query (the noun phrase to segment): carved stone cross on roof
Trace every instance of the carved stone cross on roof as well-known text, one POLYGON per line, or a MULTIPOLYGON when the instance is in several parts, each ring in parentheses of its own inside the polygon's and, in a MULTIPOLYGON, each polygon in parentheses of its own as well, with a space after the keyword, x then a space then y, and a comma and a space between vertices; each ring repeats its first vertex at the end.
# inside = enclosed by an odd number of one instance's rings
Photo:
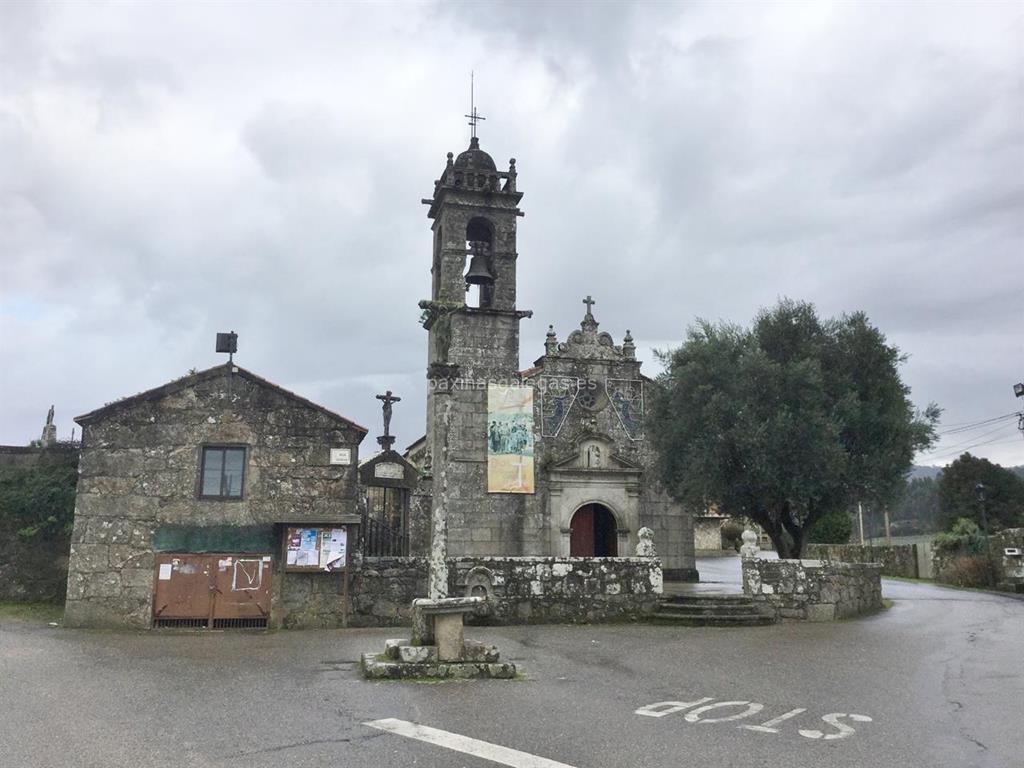
POLYGON ((592 310, 592 306, 597 302, 589 295, 583 300, 583 304, 587 305, 587 315, 591 314, 592 310))

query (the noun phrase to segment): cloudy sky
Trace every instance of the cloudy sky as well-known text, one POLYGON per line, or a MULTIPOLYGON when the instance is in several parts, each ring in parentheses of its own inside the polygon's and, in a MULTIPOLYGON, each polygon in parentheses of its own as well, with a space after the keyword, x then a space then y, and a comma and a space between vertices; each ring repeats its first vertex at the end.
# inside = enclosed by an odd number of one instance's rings
POLYGON ((425 341, 416 301, 428 296, 431 238, 422 198, 430 194, 448 153, 466 148, 469 72, 475 69, 482 144, 502 166, 516 156, 525 213, 519 227, 520 306, 536 313, 523 324, 523 367, 540 354, 549 322, 562 338, 580 322, 585 294, 596 297, 595 316, 618 339, 630 328, 643 354, 678 342, 696 317, 748 322, 759 308, 785 296, 813 301, 824 316, 861 309, 910 357, 902 371, 917 404, 940 403, 946 429, 1006 415, 979 428, 951 432, 921 463, 944 464, 964 448, 1007 464, 1024 464, 1024 440, 1016 430, 1012 384, 1024 378, 1024 25, 1020 3, 579 4, 575 3, 40 3, 0 2, 0 443, 21 444, 37 437, 52 402, 61 438, 70 437, 73 416, 221 360, 213 351, 215 331, 239 332, 239 363, 379 432, 378 392, 388 388, 403 396, 392 423, 402 446, 423 433, 425 341))

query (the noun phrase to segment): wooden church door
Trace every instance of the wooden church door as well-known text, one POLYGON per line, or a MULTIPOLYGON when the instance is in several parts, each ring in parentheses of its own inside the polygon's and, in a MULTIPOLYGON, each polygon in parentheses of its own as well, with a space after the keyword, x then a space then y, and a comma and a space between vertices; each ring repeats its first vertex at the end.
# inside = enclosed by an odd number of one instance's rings
POLYGON ((594 553, 594 528, 593 505, 585 505, 575 512, 570 523, 570 557, 592 557, 594 553))
POLYGON ((582 507, 573 515, 570 525, 570 557, 617 557, 617 533, 614 515, 603 505, 589 504, 582 507))

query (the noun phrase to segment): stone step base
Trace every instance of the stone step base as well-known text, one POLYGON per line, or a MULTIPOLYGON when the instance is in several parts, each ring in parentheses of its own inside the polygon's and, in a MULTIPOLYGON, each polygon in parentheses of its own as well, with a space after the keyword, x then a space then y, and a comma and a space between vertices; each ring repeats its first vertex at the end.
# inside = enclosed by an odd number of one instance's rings
POLYGON ((759 610, 755 604, 751 603, 749 605, 743 604, 719 603, 693 603, 671 602, 659 602, 658 612, 680 612, 690 614, 711 616, 720 615, 758 614, 759 610))
POLYGON ((727 615, 709 615, 698 613, 689 613, 681 611, 670 611, 660 610, 648 618, 649 623, 661 625, 690 626, 695 627, 705 626, 716 627, 746 627, 771 625, 775 623, 775 617, 759 614, 758 612, 727 615))
MULTIPOLYGON (((409 639, 387 639, 385 643, 385 650, 384 655, 387 660, 406 663, 435 663, 439 661, 438 649, 437 645, 414 645, 409 639)), ((461 658, 454 660, 450 659, 442 660, 447 663, 454 662, 498 663, 500 659, 500 653, 498 647, 471 640, 464 640, 461 658)))
POLYGON ((748 596, 739 594, 697 593, 699 594, 684 594, 664 595, 659 598, 660 603, 701 605, 706 604, 723 604, 748 606, 756 603, 748 596))
POLYGON ((712 594, 696 594, 692 595, 670 595, 659 598, 658 611, 649 618, 652 623, 667 625, 735 627, 762 626, 774 624, 776 620, 773 614, 765 615, 754 601, 744 595, 712 594))
POLYGON ((385 656, 368 653, 363 655, 361 664, 364 676, 369 679, 393 679, 414 678, 451 679, 514 679, 517 673, 515 663, 460 662, 408 663, 389 659, 385 656))

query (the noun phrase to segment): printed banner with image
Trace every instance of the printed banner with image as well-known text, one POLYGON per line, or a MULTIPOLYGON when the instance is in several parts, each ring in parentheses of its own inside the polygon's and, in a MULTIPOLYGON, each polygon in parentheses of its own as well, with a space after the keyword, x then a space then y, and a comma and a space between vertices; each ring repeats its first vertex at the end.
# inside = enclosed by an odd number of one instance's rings
POLYGON ((534 477, 533 388, 528 386, 508 386, 489 384, 488 389, 487 450, 488 462, 488 493, 534 493, 534 477))

